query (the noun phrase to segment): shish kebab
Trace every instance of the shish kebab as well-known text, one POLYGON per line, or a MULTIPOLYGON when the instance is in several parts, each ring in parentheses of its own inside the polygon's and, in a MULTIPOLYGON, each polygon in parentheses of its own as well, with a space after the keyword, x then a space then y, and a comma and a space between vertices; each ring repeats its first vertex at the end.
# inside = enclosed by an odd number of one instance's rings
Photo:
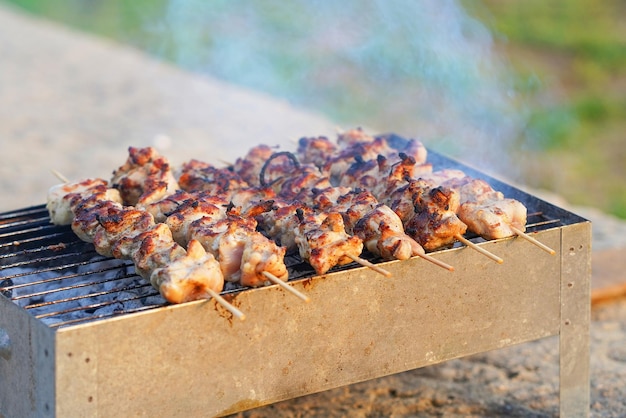
MULTIPOLYGON (((98 233, 93 232, 96 245, 100 253, 110 256, 127 257, 131 254, 134 248, 124 248, 115 252, 109 250, 107 246, 117 245, 115 241, 125 242, 131 246, 136 236, 140 235, 142 230, 153 227, 153 220, 140 211, 134 210, 123 211, 117 207, 111 208, 107 201, 107 205, 98 205, 95 209, 104 210, 108 213, 93 213, 91 206, 84 204, 80 206, 80 212, 73 223, 75 231, 84 230, 96 231, 99 227, 98 233), (143 228, 136 228, 140 224, 143 228)), ((175 181, 164 162, 149 153, 142 153, 135 149, 126 164, 116 171, 114 178, 117 187, 123 192, 125 203, 144 206, 164 201, 167 191, 174 189, 175 181), (149 166, 149 176, 144 171, 135 170, 136 166, 149 166)), ((356 249, 356 254, 361 254, 360 242, 353 245, 356 249)), ((82 237, 91 242, 90 233, 83 233, 82 237)), ((139 272, 141 272, 141 262, 134 256, 139 272)), ((155 231, 166 231, 161 225, 155 231)), ((321 238, 317 236, 309 237, 306 241, 316 241, 309 238, 321 238)), ((324 253, 318 254, 320 259, 326 258, 324 253)), ((144 277, 151 273, 145 268, 144 277)), ((178 234, 179 244, 182 236, 178 234)), ((332 264, 322 270, 327 270, 332 264)), ((165 201, 171 201, 168 197, 165 201)), ((53 213, 52 218, 56 219, 53 213)))
MULTIPOLYGON (((154 188, 154 190, 158 190, 158 188, 154 188)), ((149 196, 147 200, 149 201, 150 200, 149 196)), ((158 194, 158 193, 157 192, 157 194, 158 194)))
MULTIPOLYGON (((254 215, 268 207, 267 202, 248 207, 245 213, 235 209, 231 201, 225 200, 223 195, 214 195, 208 191, 194 194, 190 194, 181 189, 190 189, 193 185, 187 173, 195 171, 197 163, 194 159, 183 167, 183 173, 175 187, 166 187, 166 191, 159 194, 160 200, 154 201, 153 194, 154 162, 164 159, 151 147, 141 149, 130 147, 128 162, 114 173, 112 181, 119 190, 125 202, 146 210, 152 214, 158 222, 163 222, 171 229, 174 240, 184 246, 194 240, 200 242, 205 249, 216 257, 227 282, 237 282, 244 286, 263 286, 269 282, 277 284, 305 301, 309 301, 308 297, 285 283, 288 277, 287 269, 284 263, 285 250, 258 232, 254 215)), ((227 189, 238 180, 222 173, 218 176, 214 175, 210 183, 204 178, 199 179, 205 184, 211 184, 211 188, 221 187, 227 189)), ((251 199, 263 191, 253 191, 245 195, 240 195, 238 201, 251 199)), ((168 178, 175 178, 171 171, 166 174, 168 178)))
POLYGON ((420 171, 424 177, 432 174, 425 172, 422 167, 415 167, 414 159, 404 154, 400 154, 400 161, 390 166, 387 159, 380 154, 376 160, 364 161, 358 159, 348 170, 342 178, 340 184, 356 184, 367 188, 384 203, 388 205, 400 218, 408 235, 412 237, 428 251, 447 246, 458 240, 497 262, 502 263, 502 259, 481 247, 466 239, 463 235, 468 229, 467 225, 459 219, 456 213, 460 204, 458 192, 442 187, 434 187, 429 183, 421 179, 417 180, 413 178, 420 171))
MULTIPOLYGON (((271 215, 264 210, 256 210, 263 231, 284 248, 299 251, 301 258, 309 263, 318 274, 324 274, 332 267, 356 261, 382 273, 388 275, 385 271, 360 258, 363 246, 360 239, 347 235, 339 214, 329 215, 314 214, 310 209, 299 203, 285 200, 283 195, 278 199, 274 188, 264 186, 252 187, 230 170, 216 168, 201 162, 193 160, 184 165, 180 180, 181 187, 188 193, 199 196, 207 192, 229 202, 239 210, 250 212, 250 208, 265 206, 271 210, 271 215), (230 178, 227 188, 216 186, 218 182, 206 180, 230 178)), ((250 153, 259 151, 254 149, 250 153)))
MULTIPOLYGON (((145 276, 152 275, 151 269, 146 267, 142 268, 142 261, 135 250, 135 245, 140 247, 139 241, 143 243, 142 238, 134 239, 154 227, 153 234, 148 236, 154 238, 154 231, 164 233, 168 231, 161 225, 155 227, 153 219, 140 211, 121 208, 114 204, 116 200, 99 199, 95 196, 90 196, 93 206, 79 200, 74 195, 74 204, 69 209, 76 208, 76 215, 73 224, 76 231, 82 230, 82 237, 90 241, 92 237, 100 253, 107 255, 115 255, 119 257, 129 257, 134 258, 138 271, 145 276), (107 213, 93 213, 94 207, 107 213), (116 245, 116 250, 108 249, 116 245), (118 244, 124 242, 126 246, 118 244)), ((146 205, 157 202, 165 196, 167 191, 175 188, 176 181, 167 168, 167 164, 161 159, 156 158, 148 153, 137 152, 129 158, 126 164, 116 171, 114 179, 118 188, 124 192, 125 203, 146 205), (135 170, 136 166, 142 167, 146 165, 150 168, 150 175, 146 175, 145 170, 135 170)), ((168 244, 159 247, 180 250, 168 239, 161 239, 156 242, 168 244)), ((153 284, 158 285, 161 291, 167 287, 153 280, 153 284)), ((166 298, 172 300, 180 297, 173 297, 169 292, 163 291, 171 296, 166 298)), ((152 248, 152 253, 158 253, 152 248)), ((55 219, 54 213, 51 218, 55 219)), ((68 189, 66 185, 64 191, 68 189)))
POLYGON ((488 183, 481 179, 473 178, 462 173, 453 173, 460 170, 441 170, 424 176, 424 180, 453 190, 459 194, 460 205, 457 212, 460 219, 467 223, 471 230, 488 240, 514 236, 518 236, 528 241, 552 255, 557 254, 554 250, 525 233, 527 209, 522 203, 514 199, 504 197, 502 193, 493 189, 488 183))
MULTIPOLYGON (((234 166, 244 168, 244 173, 252 182, 258 173, 259 179, 257 184, 262 187, 270 186, 275 188, 279 199, 284 198, 278 210, 261 215, 266 222, 273 223, 273 227, 268 228, 269 235, 282 234, 286 231, 292 231, 297 228, 299 219, 300 224, 317 222, 332 216, 339 221, 337 217, 340 213, 346 230, 362 239, 369 251, 386 259, 406 259, 417 255, 449 270, 454 270, 451 266, 427 255, 420 245, 404 233, 401 222, 391 209, 377 201, 371 194, 361 190, 356 191, 349 188, 334 188, 328 177, 322 175, 317 167, 310 165, 301 165, 298 160, 292 153, 282 152, 269 155, 271 150, 262 146, 253 148, 244 159, 245 164, 241 164, 239 159, 234 166), (313 201, 314 195, 319 195, 321 190, 327 198, 336 199, 341 197, 341 204, 336 203, 321 205, 313 201), (275 166, 268 163, 282 156, 288 157, 275 166), (255 156, 260 156, 258 163, 254 164, 255 156)), ((280 244, 290 246, 294 244, 293 240, 280 244)))
MULTIPOLYGON (((509 237, 517 235, 527 240, 553 255, 555 251, 525 233, 526 217, 526 208, 522 203, 514 199, 507 198, 500 192, 494 190, 488 183, 481 179, 472 178, 460 170, 454 169, 445 169, 435 172, 424 172, 420 170, 420 175, 410 174, 410 170, 404 171, 403 176, 383 175, 384 182, 379 181, 385 159, 379 156, 378 160, 365 162, 358 161, 353 164, 346 176, 342 177, 342 183, 347 182, 362 184, 376 182, 372 190, 393 208, 405 222, 406 231, 412 236, 420 232, 420 227, 407 219, 407 210, 410 216, 415 213, 422 214, 421 218, 434 216, 435 212, 442 214, 444 219, 453 219, 455 214, 471 230, 487 240, 509 237), (433 211, 432 203, 439 201, 440 208, 433 211)), ((463 238, 460 233, 448 236, 470 245, 496 261, 503 262, 499 258, 463 238)), ((416 239, 427 249, 436 249, 439 245, 416 239)), ((438 234, 426 234, 424 238, 429 240, 438 234)), ((440 245, 446 245, 445 239, 440 245)))
MULTIPOLYGON (((138 207, 157 207, 162 214, 162 204, 166 206, 172 201, 172 196, 167 196, 167 190, 174 189, 175 180, 160 160, 153 155, 153 150, 140 150, 131 148, 128 162, 115 172, 113 179, 115 185, 122 193, 125 203, 134 204, 138 207)), ((193 196, 193 202, 187 205, 176 202, 175 207, 165 220, 173 234, 174 240, 183 245, 190 239, 194 239, 202 243, 207 252, 215 249, 213 238, 221 233, 215 231, 215 222, 206 215, 217 216, 219 211, 217 207, 193 196), (207 222, 212 229, 206 230, 207 222), (203 223, 198 227, 197 222, 203 223)), ((305 232, 306 244, 323 242, 323 250, 330 247, 330 251, 320 252, 319 245, 310 252, 318 259, 324 260, 325 266, 321 271, 317 268, 318 273, 324 272, 337 262, 328 263, 337 245, 329 246, 324 239, 330 231, 336 234, 337 230, 317 232, 314 228, 310 228, 305 232)), ((233 223, 230 218, 227 223, 221 223, 224 228, 240 236, 250 235, 264 238, 254 230, 250 223, 239 223, 239 228, 227 227, 233 223), (248 228, 241 228, 244 224, 248 228)), ((272 261, 274 254, 260 256, 258 250, 254 255, 257 264, 264 260, 264 266, 280 264, 272 261)), ((221 252, 215 254, 227 279, 234 275, 222 266, 226 258, 221 252)), ((356 255, 360 254, 363 245, 351 236, 348 240, 351 247, 356 247, 356 255)), ((110 229, 117 226, 115 221, 107 223, 110 229)), ((101 224, 102 217, 90 213, 101 224)), ((116 255, 100 250, 103 255, 116 255)), ((252 283, 242 281, 243 285, 255 285, 252 283)), ((119 239, 119 235, 112 235, 112 239, 119 239)), ((342 241, 333 238, 333 244, 342 241)), ((221 235, 220 243, 224 242, 224 236, 221 235)), ((134 237, 126 236, 131 242, 134 237)), ((283 250, 279 254, 282 261, 283 250)), ((348 257, 351 262, 355 257, 348 257)), ((267 275, 267 268, 262 272, 267 275)), ((240 244, 245 239, 239 239, 240 244)), ((265 247, 271 246, 266 242, 265 247)), ((305 225, 312 225, 310 221, 305 225)), ((244 267, 249 263, 242 263, 244 267)), ((246 254, 244 249, 243 260, 246 254)), ((251 241, 246 239, 246 244, 251 241)))
MULTIPOLYGON (((367 162, 357 154, 357 162, 350 167, 357 175, 343 175, 338 183, 369 187, 373 185, 377 194, 392 207, 403 202, 404 208, 399 211, 405 211, 413 206, 415 210, 424 216, 435 214, 423 206, 424 202, 414 201, 415 190, 421 190, 419 196, 430 196, 441 202, 447 202, 442 208, 455 207, 459 218, 469 226, 471 230, 486 239, 494 239, 516 235, 528 240, 553 255, 553 250, 524 233, 526 220, 526 209, 521 203, 512 199, 505 199, 502 193, 494 191, 484 180, 471 178, 461 171, 448 169, 432 173, 432 166, 416 158, 410 174, 405 174, 404 180, 397 175, 393 178, 382 174, 380 155, 375 158, 370 154, 367 162), (411 197, 402 197, 402 193, 407 194, 411 197), (391 200, 392 193, 397 200, 391 200)), ((301 139, 298 153, 304 161, 313 161, 328 172, 328 161, 333 161, 335 157, 325 152, 333 146, 325 145, 328 141, 325 137, 314 139, 301 139)), ((380 140, 367 135, 359 128, 339 134, 337 143, 373 143, 380 140)), ((498 262, 502 262, 500 258, 487 252, 480 247, 458 235, 457 239, 489 256, 498 262)), ((430 245, 418 240, 426 249, 430 245)), ((408 220, 399 213, 405 223, 408 220)))
MULTIPOLYGON (((187 251, 173 239, 171 231, 165 224, 155 224, 152 215, 145 211, 122 206, 122 199, 118 190, 107 188, 105 180, 96 180, 80 183, 59 185, 51 190, 48 200, 48 208, 53 222, 59 224, 72 223, 72 227, 79 237, 93 244, 101 255, 133 259, 138 274, 150 281, 168 301, 175 303, 204 298, 210 295, 241 319, 244 315, 217 294, 223 288, 224 278, 221 270, 224 265, 224 259, 219 264, 212 253, 207 253, 198 240, 189 240, 187 251), (198 260, 199 268, 184 270, 185 265, 198 260)), ((128 202, 147 204, 163 197, 174 182, 168 167, 161 159, 147 153, 137 152, 129 157, 129 161, 117 171, 114 177, 128 202), (136 165, 147 167, 147 171, 134 170, 136 165)), ((262 261, 269 261, 281 268, 276 258, 259 256, 253 244, 248 261, 240 267, 244 271, 251 270, 248 275, 253 278, 266 271, 258 272, 255 267, 262 261)), ((246 259, 245 249, 238 259, 246 259)), ((285 252, 278 250, 279 258, 285 252)))
POLYGON ((99 254, 132 259, 139 275, 149 281, 168 302, 177 303, 211 297, 240 319, 244 318, 243 313, 223 299, 218 293, 223 289, 224 279, 217 260, 196 241, 190 242, 186 250, 174 241, 168 227, 163 224, 155 224, 151 215, 144 211, 124 207, 118 190, 110 188, 107 181, 100 179, 86 179, 78 182, 61 184, 51 188, 48 194, 47 206, 53 223, 61 225, 71 224, 74 232, 84 241, 93 242, 99 254))
MULTIPOLYGON (((224 261, 231 258, 222 255, 221 246, 225 241, 222 231, 216 229, 221 227, 236 236, 234 240, 241 244, 251 242, 250 236, 259 237, 264 241, 261 246, 267 248, 274 247, 274 253, 279 253, 281 261, 285 251, 256 232, 250 220, 234 226, 231 218, 224 222, 214 222, 214 217, 219 215, 221 203, 225 205, 228 200, 222 200, 227 194, 229 199, 243 205, 257 195, 265 197, 263 190, 244 189, 236 191, 235 182, 222 172, 216 174, 226 179, 230 189, 221 197, 199 193, 191 194, 198 185, 210 187, 212 193, 217 193, 216 185, 224 182, 206 181, 207 170, 198 170, 205 167, 201 163, 192 161, 184 166, 180 181, 183 188, 187 188, 189 192, 177 191, 170 195, 173 182, 169 173, 165 176, 153 161, 158 161, 153 154, 154 150, 146 149, 142 150, 130 148, 129 161, 114 174, 115 185, 122 193, 125 203, 135 204, 136 208, 142 208, 153 214, 154 218, 170 227, 174 240, 183 245, 190 239, 195 239, 202 243, 206 250, 211 252, 216 250, 213 239, 216 235, 220 236, 220 245, 215 255, 218 260, 227 280, 235 275, 228 268, 224 269, 224 261), (203 171, 195 179, 192 172, 203 171)), ((330 252, 321 250, 333 250, 332 246, 327 245, 328 230, 321 234, 305 237, 308 245, 312 242, 317 246, 310 252, 325 263, 324 272, 337 263, 327 263, 331 258, 327 256, 330 252)), ((279 265, 272 252, 261 257, 261 251, 257 251, 250 257, 257 265, 263 262, 264 267, 279 265)), ((243 262, 246 258, 246 250, 239 256, 242 260, 242 272, 247 264, 243 262)), ((357 241, 357 256, 361 251, 361 243, 357 241)), ((245 285, 255 285, 259 282, 251 283, 240 280, 245 285)), ((265 267, 261 273, 265 276, 269 275, 265 267)), ((236 255, 236 251, 230 251, 229 255, 236 255)), ((309 300, 305 295, 302 299, 309 300)))
MULTIPOLYGON (((319 274, 323 273, 336 264, 353 260, 361 252, 362 246, 354 237, 348 237, 340 232, 343 228, 340 218, 328 216, 325 223, 320 219, 310 219, 305 222, 300 218, 300 227, 295 229, 300 231, 300 251, 304 258, 311 261, 311 255, 315 255, 314 266, 319 274), (336 254, 339 245, 343 251, 347 249, 354 249, 354 254, 336 254), (312 243, 316 244, 314 248, 310 248, 312 243), (327 222, 334 218, 335 222, 327 222), (318 224, 320 228, 312 227, 318 224), (323 262, 315 263, 315 260, 323 262)), ((187 185, 186 190, 197 188, 198 179, 202 189, 211 184, 212 192, 223 195, 224 189, 230 193, 240 185, 222 171, 210 171, 208 167, 193 161, 185 165, 180 180, 181 185, 187 185), (202 171, 195 179, 190 173, 202 171)), ((164 202, 166 206, 172 201, 171 197, 153 203, 155 193, 146 194, 141 198, 137 197, 140 193, 136 191, 138 183, 134 175, 126 174, 122 181, 114 179, 127 198, 128 203, 135 203, 139 205, 157 205, 157 212, 164 212, 160 208, 164 202)), ((184 225, 189 223, 188 215, 175 218, 176 223, 184 225)), ((141 158, 134 158, 126 164, 137 165, 143 165, 141 158)), ((240 189, 235 193, 229 195, 231 199, 249 191, 240 189)), ((245 158, 244 162, 249 165, 255 158, 245 158)), ((175 237, 181 243, 181 235, 174 233, 175 237)), ((170 175, 163 183, 172 183, 170 175)), ((178 214, 170 215, 166 223, 171 226, 169 219, 178 214)), ((302 209, 296 212, 301 218, 303 213, 302 209)), ((268 147, 260 146, 259 150, 266 151, 268 147)), ((126 167, 121 172, 128 172, 130 168, 126 167)), ((261 151, 260 158, 267 158, 261 151)), ((163 197, 161 193, 155 195, 159 198, 163 197)), ((171 227, 175 232, 178 227, 171 227)), ((198 217, 203 216, 199 210, 198 217)), ((370 232, 370 242, 372 237, 370 232)))
MULTIPOLYGON (((405 177, 421 173, 430 173, 433 166, 426 162, 425 147, 417 154, 409 155, 396 149, 394 153, 386 150, 386 156, 379 154, 375 160, 363 161, 364 156, 371 157, 382 148, 370 145, 380 144, 384 138, 368 139, 361 129, 356 129, 339 136, 339 142, 349 144, 342 154, 356 156, 356 162, 352 163, 345 172, 335 172, 339 186, 351 186, 368 190, 370 200, 375 202, 378 197, 381 204, 380 208, 392 209, 398 215, 402 215, 398 219, 398 230, 405 226, 405 231, 428 251, 448 244, 455 240, 462 240, 468 245, 498 262, 503 262, 500 258, 465 239, 462 235, 468 227, 456 217, 453 206, 459 203, 454 194, 446 193, 442 190, 427 190, 423 188, 401 188, 405 177), (376 176, 365 176, 362 172, 366 172, 376 169, 376 176), (397 201, 390 194, 403 195, 403 199, 397 201)), ((317 138, 303 138, 299 141, 298 154, 305 161, 313 163, 329 173, 338 160, 334 156, 326 157, 324 153, 335 148, 325 136, 317 138)), ((325 190, 317 191, 317 199, 326 200, 326 204, 334 199, 324 198, 325 190)), ((404 150, 416 150, 413 139, 404 146, 404 150)))
MULTIPOLYGON (((310 263, 318 274, 323 274, 332 267, 356 261, 386 275, 387 272, 358 257, 362 253, 363 244, 360 238, 346 234, 343 219, 338 213, 316 213, 303 204, 293 201, 294 190, 299 190, 306 186, 308 179, 319 180, 319 174, 317 168, 304 172, 302 177, 286 179, 283 171, 267 164, 270 159, 266 156, 273 152, 269 147, 261 145, 252 149, 245 158, 237 161, 243 166, 249 168, 247 178, 254 182, 254 170, 259 171, 256 162, 266 160, 263 167, 280 174, 281 183, 273 180, 271 188, 259 184, 259 187, 249 187, 245 181, 236 177, 234 172, 222 169, 217 169, 205 163, 193 160, 185 164, 179 179, 180 186, 188 193, 208 192, 223 199, 233 201, 235 205, 246 205, 255 200, 271 198, 276 208, 272 213, 263 214, 259 216, 269 235, 285 247, 298 249, 302 258, 310 263), (274 199, 274 188, 280 192, 278 200, 274 199)), ((172 199, 186 200, 186 195, 170 197, 147 209, 154 212, 157 218, 163 211, 162 206, 168 207, 172 199)), ((369 232, 368 241, 380 242, 378 231, 373 230, 369 232)), ((194 201, 202 200, 202 195, 194 194, 194 201)), ((410 253, 403 258, 411 257, 410 253)))

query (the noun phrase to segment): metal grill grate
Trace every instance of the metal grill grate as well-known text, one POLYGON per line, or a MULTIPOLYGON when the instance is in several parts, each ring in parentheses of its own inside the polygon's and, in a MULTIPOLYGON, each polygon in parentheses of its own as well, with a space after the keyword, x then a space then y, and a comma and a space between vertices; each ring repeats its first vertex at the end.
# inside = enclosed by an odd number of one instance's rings
POLYGON ((97 254, 92 244, 82 242, 72 232, 70 226, 52 226, 45 206, 41 205, 0 215, 0 293, 51 326, 56 327, 162 306, 166 303, 151 286, 134 273, 134 269, 130 261, 105 258, 97 254))
MULTIPOLYGON (((69 226, 52 226, 44 204, 0 214, 0 294, 9 299, 52 327, 66 326, 166 306, 166 302, 149 283, 135 274, 133 265, 131 261, 106 258, 96 253, 93 245, 80 241, 74 234, 69 226)), ((435 168, 458 168, 475 177, 487 179, 496 190, 502 191, 506 196, 522 201, 528 208, 527 232, 534 232, 579 222, 581 218, 469 168, 431 151, 428 158, 435 168)), ((315 276, 314 270, 296 254, 287 254, 285 260, 291 281, 315 276)), ((226 295, 244 291, 242 287, 228 283, 222 294, 226 295)), ((485 242, 482 238, 469 232, 465 237, 476 243, 485 242)), ((364 258, 374 263, 383 261, 370 254, 364 254, 364 258)), ((351 264, 330 270, 340 271, 352 268, 357 264, 351 264)))
MULTIPOLYGON (((161 307, 167 304, 153 287, 135 273, 132 262, 103 257, 96 253, 92 244, 82 242, 74 235, 69 226, 56 226, 51 224, 45 206, 41 205, 17 211, 0 214, 0 293, 52 327, 58 327, 161 307)), ((285 260, 290 272, 290 281, 313 276, 314 272, 309 265, 303 262, 297 254, 288 254, 285 260)), ((561 225, 561 219, 548 217, 542 212, 529 213, 527 227, 530 232, 561 225)), ((467 234, 467 238, 475 242, 485 241, 478 236, 467 234)), ((240 291, 243 289, 232 287, 222 292, 226 294, 240 291)), ((331 271, 350 269, 356 265, 346 265, 331 271)), ((365 255, 372 262, 382 261, 370 255, 365 255)))

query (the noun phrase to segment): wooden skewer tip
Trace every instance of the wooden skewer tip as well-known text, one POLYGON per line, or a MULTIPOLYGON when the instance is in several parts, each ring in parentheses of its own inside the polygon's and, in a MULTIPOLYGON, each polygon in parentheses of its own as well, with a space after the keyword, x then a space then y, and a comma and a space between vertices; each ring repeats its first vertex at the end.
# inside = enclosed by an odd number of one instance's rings
POLYGON ((454 271, 454 267, 446 263, 436 259, 432 257, 427 254, 418 254, 418 256, 432 263, 449 271, 454 271))
POLYGON ((272 274, 265 271, 261 273, 269 280, 273 283, 278 285, 287 291, 293 294, 303 300, 304 302, 309 303, 311 299, 306 295, 289 285, 284 281, 279 279, 279 278, 272 274))
POLYGON ((218 293, 211 289, 207 289, 207 291, 212 298, 230 312, 237 318, 240 320, 245 320, 245 314, 238 309, 227 301, 218 293))
POLYGON ((219 158, 221 159, 218 159, 219 162, 227 166, 230 166, 228 167, 235 165, 231 162, 226 160, 219 158))
POLYGON ((557 254, 555 250, 549 247, 532 237, 519 229, 515 227, 511 227, 511 230, 520 237, 527 240, 545 251, 552 255, 553 255, 557 254))
POLYGON ((350 255, 346 255, 355 262, 365 267, 367 267, 383 275, 388 278, 392 277, 392 273, 384 269, 373 264, 366 260, 356 256, 350 255))
POLYGON ((69 179, 63 175, 63 174, 58 171, 54 169, 51 169, 51 171, 58 179, 64 183, 69 183, 69 179))
POLYGON ((488 257, 497 263, 501 264, 505 261, 496 255, 486 250, 480 246, 467 239, 461 235, 456 235, 455 238, 467 246, 475 250, 488 257))

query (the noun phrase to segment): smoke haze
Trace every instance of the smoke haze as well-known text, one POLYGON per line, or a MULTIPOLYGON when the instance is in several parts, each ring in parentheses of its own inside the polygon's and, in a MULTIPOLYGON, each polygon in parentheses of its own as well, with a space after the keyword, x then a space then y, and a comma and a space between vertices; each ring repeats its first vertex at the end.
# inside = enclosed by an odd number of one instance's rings
MULTIPOLYGON (((269 1, 246 2, 182 0, 170 0, 164 18, 157 22, 146 22, 147 29, 163 39, 163 51, 180 66, 281 97, 296 105, 323 113, 344 128, 362 126, 376 133, 390 132, 421 139, 430 147, 492 172, 515 178, 518 174, 504 157, 513 153, 511 148, 524 124, 524 112, 520 107, 507 66, 494 52, 492 35, 482 23, 474 19, 455 1, 370 1, 348 0, 338 2, 297 0, 289 2, 269 1)), ((316 132, 303 132, 302 135, 313 136, 316 132)))

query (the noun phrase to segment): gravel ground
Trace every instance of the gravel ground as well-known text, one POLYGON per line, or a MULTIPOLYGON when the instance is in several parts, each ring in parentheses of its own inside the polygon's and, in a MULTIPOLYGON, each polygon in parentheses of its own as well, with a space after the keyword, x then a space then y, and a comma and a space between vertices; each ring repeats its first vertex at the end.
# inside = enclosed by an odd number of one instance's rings
MULTIPOLYGON (((459 417, 558 417, 559 403, 559 374, 558 337, 551 337, 528 343, 450 361, 435 365, 290 400, 234 415, 248 418, 275 417, 428 417, 434 416, 459 417)), ((594 308, 592 313, 591 344, 591 400, 590 417, 626 417, 626 326, 626 299, 594 308)))
MULTIPOLYGON (((261 142, 292 147, 292 141, 304 135, 333 134, 334 124, 320 116, 299 110, 280 100, 211 79, 191 75, 165 64, 154 61, 131 49, 24 16, 0 6, 0 136, 2 143, 0 158, 0 212, 41 203, 49 186, 57 182, 50 172, 55 168, 71 179, 89 176, 106 176, 125 159, 127 146, 157 146, 175 164, 193 158, 214 162, 231 161, 252 145, 261 142)), ((249 417, 347 416, 354 417, 465 416, 509 416, 532 417, 556 416, 558 412, 558 338, 552 337, 286 401, 235 415, 249 417)), ((626 417, 626 302, 622 299, 593 308, 591 335, 591 417, 626 417)), ((587 208, 574 208, 575 212, 592 219, 594 226, 594 251, 617 250, 626 256, 626 223, 587 208)), ((554 195, 547 195, 549 200, 559 200, 554 195)))

